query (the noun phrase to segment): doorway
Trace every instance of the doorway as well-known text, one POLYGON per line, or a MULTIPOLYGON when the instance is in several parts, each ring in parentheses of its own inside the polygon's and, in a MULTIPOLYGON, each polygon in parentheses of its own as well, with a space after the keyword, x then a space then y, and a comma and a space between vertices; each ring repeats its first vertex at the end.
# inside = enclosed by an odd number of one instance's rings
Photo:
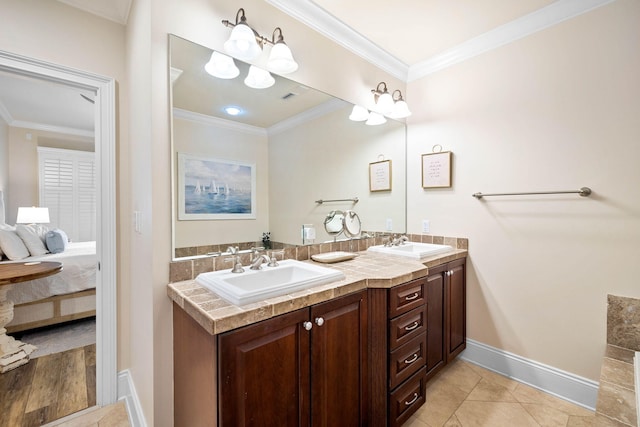
POLYGON ((96 393, 95 400, 98 407, 113 403, 117 400, 117 347, 116 276, 117 272, 116 257, 116 188, 115 184, 116 112, 115 81, 110 78, 6 52, 0 51, 0 71, 18 76, 28 77, 56 83, 94 94, 94 118, 96 189, 96 324, 96 342, 95 361, 96 393))

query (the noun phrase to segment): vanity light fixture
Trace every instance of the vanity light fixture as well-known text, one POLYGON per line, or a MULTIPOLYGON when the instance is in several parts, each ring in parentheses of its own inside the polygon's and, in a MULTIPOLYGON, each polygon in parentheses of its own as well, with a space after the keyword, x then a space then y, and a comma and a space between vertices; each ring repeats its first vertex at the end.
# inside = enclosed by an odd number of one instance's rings
POLYGON ((281 74, 287 74, 298 70, 298 65, 293 58, 291 51, 285 43, 281 28, 276 26, 270 39, 259 34, 248 25, 247 22, 244 9, 240 8, 236 15, 235 24, 223 19, 222 24, 233 29, 229 38, 224 44, 225 51, 231 55, 241 60, 250 61, 255 59, 260 55, 265 44, 270 44, 272 47, 267 63, 267 67, 270 71, 281 74))
POLYGON ((394 102, 394 105, 392 110, 388 117, 395 119, 405 118, 411 115, 408 105, 403 99, 402 94, 400 90, 395 90, 392 94, 392 98, 394 102), (398 95, 396 98, 396 93, 398 95))
POLYGON ((374 96, 374 100, 377 112, 384 115, 390 114, 394 106, 394 102, 392 96, 388 91, 387 86, 385 82, 380 82, 375 89, 370 90, 374 96))
POLYGON ((358 105, 354 105, 354 106, 351 113, 349 117, 350 120, 355 121, 364 121, 368 119, 369 117, 369 111, 365 108, 361 106, 358 105))
POLYGON ((240 71, 231 57, 221 53, 214 51, 211 56, 209 62, 205 66, 205 71, 212 76, 223 79, 233 79, 239 75, 240 71))

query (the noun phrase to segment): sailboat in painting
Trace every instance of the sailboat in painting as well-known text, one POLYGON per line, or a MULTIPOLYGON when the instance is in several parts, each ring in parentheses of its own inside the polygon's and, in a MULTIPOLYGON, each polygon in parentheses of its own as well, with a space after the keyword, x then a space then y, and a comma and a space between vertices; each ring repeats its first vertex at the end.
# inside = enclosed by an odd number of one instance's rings
POLYGON ((195 189, 194 190, 194 194, 201 194, 202 192, 202 188, 199 181, 196 181, 195 189))
POLYGON ((211 181, 207 194, 211 198, 218 194, 218 188, 214 180, 211 181))

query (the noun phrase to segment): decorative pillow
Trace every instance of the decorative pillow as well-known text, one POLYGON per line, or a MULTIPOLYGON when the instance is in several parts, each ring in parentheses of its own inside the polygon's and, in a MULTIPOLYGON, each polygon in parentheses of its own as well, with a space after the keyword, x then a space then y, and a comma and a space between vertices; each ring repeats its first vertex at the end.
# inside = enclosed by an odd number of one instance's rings
POLYGON ((48 231, 45 235, 45 239, 47 248, 51 253, 59 253, 63 252, 66 248, 68 242, 68 238, 66 234, 63 230, 57 229, 48 231))
POLYGON ((9 230, 0 229, 0 246, 8 259, 13 260, 18 260, 23 259, 29 257, 29 252, 27 248, 22 240, 15 231, 9 230))
POLYGON ((23 225, 16 225, 16 232, 22 240, 27 248, 31 256, 39 256, 48 253, 48 251, 43 242, 37 230, 33 226, 23 225))

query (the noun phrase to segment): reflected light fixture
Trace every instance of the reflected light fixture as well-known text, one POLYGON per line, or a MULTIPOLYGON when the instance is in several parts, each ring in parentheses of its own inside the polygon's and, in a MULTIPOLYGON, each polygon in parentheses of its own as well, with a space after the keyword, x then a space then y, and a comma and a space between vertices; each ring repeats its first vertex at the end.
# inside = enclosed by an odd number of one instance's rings
POLYGON ((209 61, 205 66, 205 71, 212 76, 223 79, 233 79, 239 75, 240 71, 231 57, 214 50, 209 61))
POLYGON ((252 88, 257 89, 262 89, 270 87, 275 83, 275 80, 271 74, 267 71, 257 66, 251 65, 249 69, 248 74, 244 81, 245 85, 252 88))
POLYGON ((373 111, 369 113, 369 117, 365 123, 367 125, 378 125, 386 123, 386 118, 381 114, 373 111))
POLYGON ((350 120, 355 121, 364 121, 368 119, 369 117, 369 111, 365 108, 361 106, 358 105, 354 105, 354 106, 351 113, 349 117, 350 120))
POLYGON ((296 71, 298 67, 289 48, 285 43, 281 28, 276 26, 270 39, 259 34, 248 25, 247 22, 244 9, 240 8, 236 15, 235 24, 223 19, 222 24, 233 29, 229 38, 224 44, 224 48, 226 52, 235 57, 242 60, 249 61, 256 59, 262 52, 264 44, 268 44, 272 45, 271 51, 266 66, 270 71, 281 74, 287 74, 296 71))
POLYGON ((225 113, 232 116, 236 116, 242 113, 242 109, 238 107, 234 106, 228 106, 224 108, 225 113))

